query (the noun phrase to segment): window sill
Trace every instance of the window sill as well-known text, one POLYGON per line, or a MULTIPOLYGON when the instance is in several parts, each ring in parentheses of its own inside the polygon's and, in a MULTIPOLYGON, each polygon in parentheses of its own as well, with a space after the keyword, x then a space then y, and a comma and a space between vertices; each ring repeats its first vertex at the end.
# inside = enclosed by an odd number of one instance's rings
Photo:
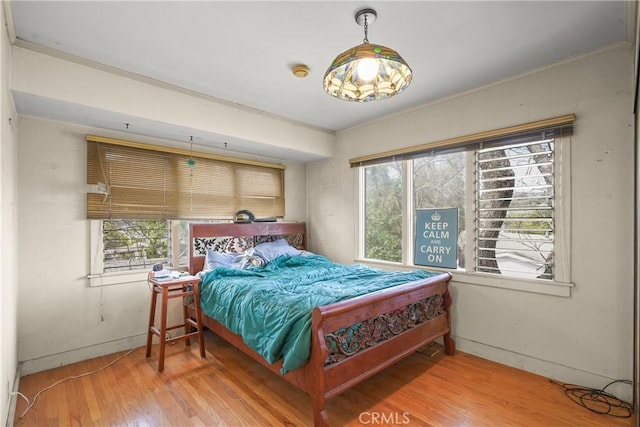
MULTIPOLYGON (((145 282, 148 280, 149 270, 136 270, 132 271, 122 271, 99 274, 91 274, 87 276, 90 287, 94 287, 115 285, 139 282, 145 282)), ((168 268, 171 270, 186 271, 186 266, 180 266, 182 267, 168 268)))
POLYGON ((92 287, 106 286, 130 283, 139 282, 146 282, 148 278, 149 270, 134 270, 136 271, 117 272, 98 274, 91 274, 86 277, 89 281, 89 286, 92 287))
POLYGON ((450 272, 453 276, 452 281, 462 284, 485 286, 518 291, 535 293, 554 296, 567 297, 571 297, 571 289, 574 285, 570 283, 517 278, 513 277, 497 277, 493 275, 466 272, 463 270, 452 270, 433 267, 428 267, 409 265, 405 265, 400 263, 361 259, 356 259, 355 261, 366 265, 386 269, 392 269, 412 270, 419 269, 442 272, 450 272))

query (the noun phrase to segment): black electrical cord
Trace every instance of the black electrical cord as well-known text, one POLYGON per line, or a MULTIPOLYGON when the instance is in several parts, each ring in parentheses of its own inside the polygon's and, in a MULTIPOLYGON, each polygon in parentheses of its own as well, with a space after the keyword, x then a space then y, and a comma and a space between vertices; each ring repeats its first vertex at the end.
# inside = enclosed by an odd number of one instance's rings
POLYGON ((628 418, 632 416, 633 412, 633 405, 620 399, 605 391, 608 387, 616 383, 632 384, 630 380, 615 380, 610 382, 601 389, 596 389, 569 384, 564 384, 551 380, 551 382, 564 388, 564 392, 571 400, 583 407, 595 413, 621 418, 628 418))

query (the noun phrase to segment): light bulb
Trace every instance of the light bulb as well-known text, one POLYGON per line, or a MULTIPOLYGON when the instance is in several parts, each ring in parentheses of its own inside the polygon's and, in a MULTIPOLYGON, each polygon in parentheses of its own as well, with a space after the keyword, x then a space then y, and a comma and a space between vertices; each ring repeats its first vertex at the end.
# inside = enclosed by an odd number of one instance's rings
POLYGON ((373 79, 377 75, 378 71, 378 61, 373 58, 365 58, 360 60, 357 67, 357 71, 359 79, 365 81, 369 81, 373 79))

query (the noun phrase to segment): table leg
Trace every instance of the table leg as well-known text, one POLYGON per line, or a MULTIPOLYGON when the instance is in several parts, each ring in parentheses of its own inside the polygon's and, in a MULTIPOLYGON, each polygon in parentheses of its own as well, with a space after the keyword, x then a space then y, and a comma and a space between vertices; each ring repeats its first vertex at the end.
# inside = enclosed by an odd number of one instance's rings
POLYGON ((203 331, 201 311, 200 302, 199 287, 199 283, 197 282, 193 284, 194 298, 194 307, 196 318, 196 322, 198 330, 199 345, 201 358, 205 358, 204 338, 203 331))
POLYGON ((151 353, 152 341, 153 333, 151 328, 154 326, 155 315, 156 303, 156 296, 157 294, 154 287, 151 293, 151 300, 148 330, 147 333, 148 333, 146 351, 146 358, 150 357, 151 353))
MULTIPOLYGON (((191 326, 187 321, 189 318, 189 314, 188 307, 186 304, 185 297, 182 298, 183 313, 184 331, 185 335, 187 335, 191 333, 191 326)), ((183 288, 183 293, 188 293, 189 291, 189 284, 185 284, 187 285, 183 285, 182 290, 183 288)), ((190 346, 190 338, 186 338, 185 340, 185 344, 186 346, 190 346)))
POLYGON ((161 320, 160 335, 160 341, 159 364, 158 371, 162 372, 164 368, 164 362, 166 341, 167 327, 167 315, 168 293, 168 287, 164 286, 162 290, 161 320))

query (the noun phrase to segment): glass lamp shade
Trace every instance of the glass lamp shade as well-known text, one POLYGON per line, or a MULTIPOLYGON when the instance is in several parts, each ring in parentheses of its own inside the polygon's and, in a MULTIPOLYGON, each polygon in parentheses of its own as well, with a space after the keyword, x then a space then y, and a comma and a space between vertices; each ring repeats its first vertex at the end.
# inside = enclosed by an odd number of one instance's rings
POLYGON ((412 70, 399 54, 392 49, 379 45, 363 43, 348 50, 337 56, 325 74, 323 87, 325 91, 330 95, 343 100, 359 102, 364 102, 389 98, 401 92, 410 84, 412 77, 412 70), (377 63, 377 73, 373 77, 364 71, 359 65, 363 62, 370 62, 373 58, 377 63))

